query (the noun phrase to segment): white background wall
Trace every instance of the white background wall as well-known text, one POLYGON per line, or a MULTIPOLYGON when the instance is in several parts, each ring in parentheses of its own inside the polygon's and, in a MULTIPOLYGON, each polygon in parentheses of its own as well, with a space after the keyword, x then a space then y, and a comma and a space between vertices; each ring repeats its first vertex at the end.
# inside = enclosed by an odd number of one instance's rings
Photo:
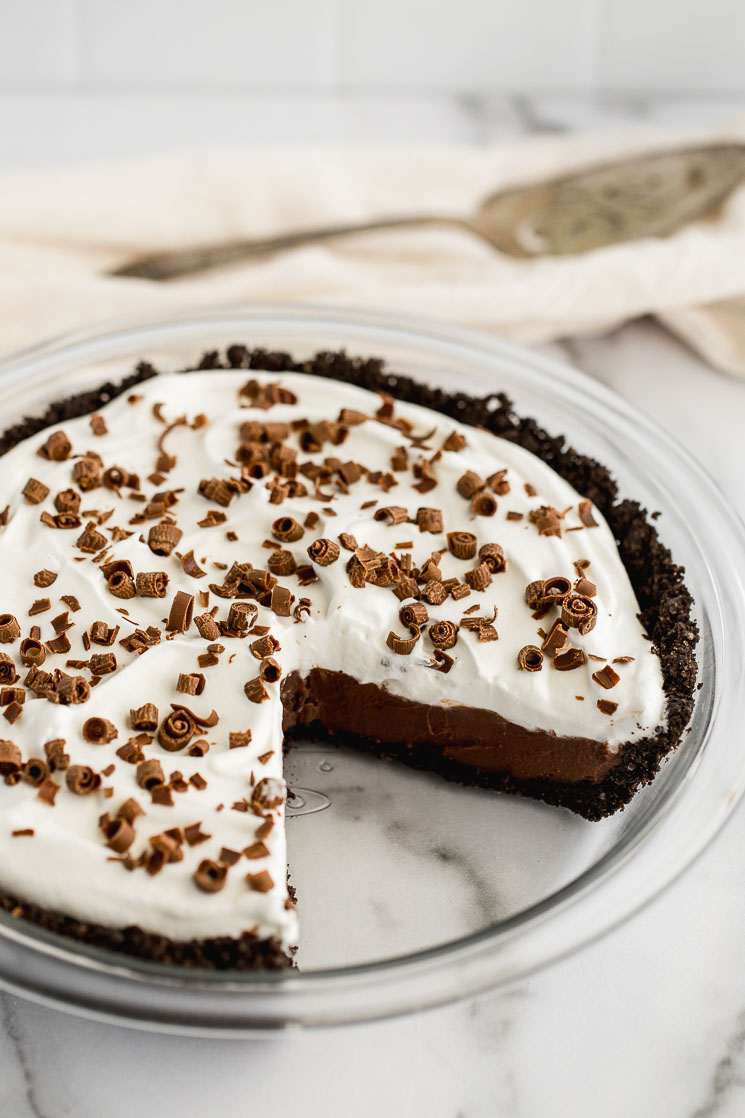
POLYGON ((745 94, 745 0, 0 0, 0 167, 194 144, 293 139, 381 140, 389 137, 393 118, 397 139, 494 138, 525 105, 524 97, 602 98, 607 106, 622 96, 670 98, 685 92, 715 101, 745 94))

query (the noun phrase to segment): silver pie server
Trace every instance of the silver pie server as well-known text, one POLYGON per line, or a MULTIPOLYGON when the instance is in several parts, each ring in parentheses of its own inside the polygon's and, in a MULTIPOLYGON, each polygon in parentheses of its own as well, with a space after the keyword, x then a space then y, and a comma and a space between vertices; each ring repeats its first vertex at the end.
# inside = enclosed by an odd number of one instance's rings
POLYGON ((468 231, 501 252, 515 258, 573 255, 623 242, 668 236, 693 221, 714 218, 726 199, 745 177, 745 144, 713 145, 649 154, 600 165, 554 179, 498 192, 486 198, 472 215, 424 215, 396 216, 356 223, 308 228, 268 238, 245 239, 139 256, 110 271, 111 275, 165 281, 268 255, 305 244, 358 233, 407 227, 453 227, 468 231))

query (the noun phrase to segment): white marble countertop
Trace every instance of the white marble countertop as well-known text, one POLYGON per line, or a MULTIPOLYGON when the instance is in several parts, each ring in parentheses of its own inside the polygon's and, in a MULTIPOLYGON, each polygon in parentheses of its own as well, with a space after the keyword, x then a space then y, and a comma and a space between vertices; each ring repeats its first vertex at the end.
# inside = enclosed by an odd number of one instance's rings
MULTIPOLYGON (((633 920, 579 954, 503 992, 409 1018, 325 1032, 296 1033, 267 1040, 225 1041, 158 1036, 78 1019, 0 993, 0 1114, 9 1118, 131 1118, 132 1114, 172 1116, 268 1114, 368 1118, 382 1114, 447 1118, 521 1118, 652 1115, 656 1118, 734 1118, 745 1113, 745 860, 745 805, 741 805, 724 832, 678 882, 633 920)), ((739 456, 745 412, 745 385, 713 372, 653 323, 640 322, 596 340, 567 340, 544 349, 570 360, 628 397, 690 446, 745 515, 739 456)), ((614 102, 611 121, 658 115, 648 107, 614 102)), ((599 127, 604 115, 595 103, 576 108, 565 115, 599 127)), ((546 105, 524 106, 522 129, 546 126, 546 105)), ((558 102, 550 108, 554 125, 564 112, 558 102)))

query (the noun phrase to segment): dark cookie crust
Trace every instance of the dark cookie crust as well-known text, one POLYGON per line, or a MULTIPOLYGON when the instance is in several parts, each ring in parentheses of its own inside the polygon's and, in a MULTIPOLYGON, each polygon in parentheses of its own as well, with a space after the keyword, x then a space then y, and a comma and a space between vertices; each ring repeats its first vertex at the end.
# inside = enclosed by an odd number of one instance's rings
MULTIPOLYGON (((697 673, 695 649, 700 634, 692 616, 693 600, 683 582, 684 572, 660 540, 650 514, 636 501, 618 499, 617 485, 606 467, 566 445, 565 437, 549 435, 535 420, 516 415, 508 397, 501 392, 480 398, 430 387, 386 370, 381 360, 351 358, 343 352, 318 354, 306 362, 297 362, 288 354, 232 345, 223 358, 217 350, 204 354, 198 370, 239 368, 275 372, 299 372, 350 383, 433 409, 461 422, 485 428, 535 454, 599 508, 610 525, 640 605, 640 619, 659 653, 667 702, 667 731, 624 746, 624 761, 601 784, 525 781, 466 770, 454 762, 443 763, 438 770, 446 778, 524 795, 567 808, 593 821, 611 814, 628 803, 639 787, 653 780, 665 755, 677 746, 692 713, 697 673)), ((128 955, 181 966, 249 970, 281 969, 292 963, 278 942, 249 936, 179 942, 132 927, 117 930, 55 914, 31 904, 0 894, 0 907, 55 932, 128 955)), ((0 435, 0 456, 41 429, 93 412, 157 374, 153 366, 143 361, 129 378, 51 404, 42 416, 23 420, 0 435)), ((400 753, 370 740, 344 738, 346 744, 432 771, 432 754, 419 746, 400 753)))

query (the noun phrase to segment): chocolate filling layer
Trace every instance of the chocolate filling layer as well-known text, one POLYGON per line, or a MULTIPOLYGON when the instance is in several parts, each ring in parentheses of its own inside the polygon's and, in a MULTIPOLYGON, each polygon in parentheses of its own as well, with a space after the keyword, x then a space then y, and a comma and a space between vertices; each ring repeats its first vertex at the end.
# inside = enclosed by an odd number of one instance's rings
POLYGON ((345 673, 316 668, 303 678, 296 671, 287 677, 282 688, 286 732, 309 728, 312 735, 343 735, 342 743, 352 734, 354 743, 381 754, 453 776, 457 765, 461 781, 471 784, 493 784, 506 775, 517 781, 552 780, 570 783, 586 781, 598 784, 619 761, 619 755, 610 751, 604 743, 581 737, 562 737, 540 730, 530 730, 509 721, 492 711, 456 705, 430 706, 400 697, 375 684, 360 682, 345 673))

